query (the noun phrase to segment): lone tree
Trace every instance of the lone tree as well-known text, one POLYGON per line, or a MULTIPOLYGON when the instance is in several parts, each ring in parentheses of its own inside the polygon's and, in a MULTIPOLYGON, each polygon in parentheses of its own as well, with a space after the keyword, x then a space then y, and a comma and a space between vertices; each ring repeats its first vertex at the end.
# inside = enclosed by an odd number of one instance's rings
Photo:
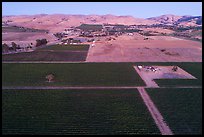
POLYGON ((173 66, 172 70, 175 71, 179 70, 178 69, 178 67, 177 66, 173 66))
POLYGON ((52 74, 50 74, 46 76, 46 79, 49 81, 47 82, 52 82, 54 79, 54 75, 52 74))

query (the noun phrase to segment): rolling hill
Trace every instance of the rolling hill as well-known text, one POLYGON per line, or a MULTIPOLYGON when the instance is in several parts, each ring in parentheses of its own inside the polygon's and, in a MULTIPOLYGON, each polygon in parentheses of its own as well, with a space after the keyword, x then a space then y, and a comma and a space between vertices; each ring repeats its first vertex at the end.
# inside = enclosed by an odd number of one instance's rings
POLYGON ((6 24, 19 26, 37 29, 45 29, 53 32, 57 32, 62 31, 66 28, 70 27, 74 27, 78 26, 82 24, 106 24, 106 23, 111 24, 115 24, 134 25, 144 25, 161 24, 180 25, 189 26, 193 26, 202 25, 202 16, 178 16, 169 14, 145 19, 141 18, 137 18, 130 16, 117 16, 109 14, 105 15, 85 15, 55 14, 50 14, 52 15, 44 14, 40 14, 36 15, 27 15, 7 16, 3 16, 2 19, 2 24, 6 24))

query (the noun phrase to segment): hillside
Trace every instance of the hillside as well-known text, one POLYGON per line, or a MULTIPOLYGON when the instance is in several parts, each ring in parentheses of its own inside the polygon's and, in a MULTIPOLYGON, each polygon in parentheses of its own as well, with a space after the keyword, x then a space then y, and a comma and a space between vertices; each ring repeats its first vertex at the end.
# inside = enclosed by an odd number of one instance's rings
POLYGON ((12 25, 22 26, 25 27, 39 29, 46 29, 55 32, 65 30, 63 29, 67 27, 78 26, 83 23, 88 24, 104 24, 102 23, 117 24, 132 25, 137 24, 135 25, 145 24, 149 25, 159 23, 157 22, 140 18, 135 18, 131 16, 118 16, 107 14, 109 15, 74 15, 54 14, 50 15, 44 14, 40 14, 38 15, 32 15, 12 16, 6 16, 2 17, 2 22, 5 23, 12 25))
POLYGON ((147 20, 149 20, 159 22, 163 24, 177 25, 188 26, 195 26, 202 25, 202 16, 179 16, 168 14, 167 15, 163 15, 156 17, 147 18, 147 20))

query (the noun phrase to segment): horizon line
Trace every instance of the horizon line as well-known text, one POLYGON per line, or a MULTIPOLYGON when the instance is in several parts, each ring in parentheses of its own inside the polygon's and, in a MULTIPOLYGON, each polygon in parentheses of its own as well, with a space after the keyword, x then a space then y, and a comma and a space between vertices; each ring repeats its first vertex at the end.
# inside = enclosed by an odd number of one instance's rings
MULTIPOLYGON (((136 17, 132 15, 123 15, 109 14, 72 14, 58 13, 50 13, 52 14, 44 13, 38 13, 36 14, 25 14, 13 15, 15 14, 11 15, 2 15, 2 17, 11 16, 28 16, 43 15, 65 15, 80 16, 128 16, 136 18, 142 18, 140 17, 136 17)), ((168 13, 170 14, 165 14, 157 15, 149 17, 143 18, 144 19, 155 17, 158 17, 166 15, 179 16, 203 16, 201 15, 179 15, 168 13)))

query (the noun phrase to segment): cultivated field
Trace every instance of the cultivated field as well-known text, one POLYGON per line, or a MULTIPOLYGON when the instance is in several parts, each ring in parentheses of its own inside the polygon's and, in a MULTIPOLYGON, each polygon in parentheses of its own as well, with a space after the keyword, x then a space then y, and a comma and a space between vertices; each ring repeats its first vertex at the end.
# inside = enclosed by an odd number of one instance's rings
POLYGON ((16 61, 85 61, 87 54, 87 52, 82 52, 64 51, 35 51, 33 52, 26 52, 22 53, 10 54, 2 55, 2 60, 5 61, 11 61, 9 62, 16 61))
POLYGON ((65 45, 52 45, 54 46, 49 46, 41 48, 38 49, 32 52, 25 52, 13 54, 10 54, 2 55, 2 61, 85 61, 86 59, 89 47, 89 45, 74 45, 76 46, 69 45, 63 46, 65 45))
POLYGON ((188 135, 197 134, 202 134, 202 88, 181 88, 177 89, 173 88, 166 88, 162 89, 157 88, 159 89, 146 89, 148 93, 160 111, 163 116, 165 120, 172 130, 174 134, 178 135, 179 134, 184 135, 184 134, 188 135))
MULTIPOLYGON (((174 25, 173 28, 168 27, 162 22, 179 23, 174 19, 182 19, 182 16, 175 16, 169 15, 151 19, 137 19, 130 16, 120 16, 106 15, 102 16, 92 15, 68 15, 56 14, 52 15, 40 14, 41 15, 23 16, 8 16, 2 17, 2 44, 6 43, 11 46, 11 43, 14 42, 22 47, 26 47, 31 44, 35 45, 37 39, 47 39, 48 43, 32 52, 27 52, 2 55, 2 134, 8 135, 81 135, 181 135, 202 134, 202 44, 201 39, 202 27, 194 28, 179 28, 174 25), (61 32, 68 38, 77 37, 82 38, 93 39, 93 42, 88 42, 78 45, 60 45, 56 43, 63 42, 52 34, 61 32), (162 71, 150 71, 140 73, 137 67, 139 65, 158 67, 162 71), (132 26, 125 30, 119 30, 117 29, 125 27, 121 24, 131 25, 156 24, 163 24, 161 27, 143 26, 132 26), (92 35, 104 35, 104 33, 111 34, 103 37, 91 36, 92 35), (176 72, 171 71, 173 66, 179 66, 176 72), (103 24, 109 26, 110 28, 105 28, 100 32, 103 26, 98 24, 103 24), (117 24, 112 31, 105 31, 114 26, 110 24, 117 24), (75 30, 76 25, 86 32, 75 30), (49 81, 47 77, 55 76, 53 80, 49 81), (98 30, 91 34, 89 30, 98 30), (81 37, 88 34, 91 37, 81 37), (112 34, 117 30, 119 33, 112 34), (23 26, 29 28, 18 27, 23 26)), ((202 16, 194 20, 194 17, 180 23, 196 25, 202 24, 202 16)))
POLYGON ((202 86, 202 63, 184 62, 158 62, 150 63, 139 62, 135 63, 65 63, 67 64, 59 63, 51 63, 53 64, 45 63, 19 63, 21 64, 15 63, 10 64, 8 63, 3 63, 2 68, 2 82, 3 86, 63 86, 147 86, 144 82, 140 77, 134 68, 134 66, 140 65, 165 66, 171 66, 176 65, 196 78, 196 79, 153 79, 157 84, 162 87, 166 87, 172 86, 170 87, 181 86, 202 86), (50 83, 46 82, 45 76, 51 73, 55 75, 55 82, 50 83))
POLYGON ((45 63, 42 64, 38 63, 19 63, 21 64, 15 63, 10 64, 8 63, 2 63, 2 85, 5 86, 145 86, 145 84, 139 76, 134 69, 131 64, 127 63, 61 63, 51 63, 53 64, 45 63), (51 83, 46 82, 45 76, 52 73, 55 77, 55 81, 51 83))
POLYGON ((104 40, 96 41, 95 46, 83 45, 57 45, 42 47, 33 52, 6 55, 2 55, 2 60, 14 63, 3 63, 2 68, 2 84, 3 88, 2 97, 2 121, 2 127, 3 134, 44 134, 49 135, 53 134, 58 135, 88 135, 147 134, 202 134, 202 97, 202 50, 201 43, 193 41, 183 40, 178 38, 162 36, 154 36, 148 37, 148 40, 144 40, 145 37, 135 33, 135 36, 120 36, 113 40, 104 42, 104 40), (139 75, 134 67, 139 65, 156 66, 163 70, 161 74, 156 74, 148 75, 144 73, 149 80, 157 84, 156 88, 151 88, 139 72, 139 75), (49 83, 45 77, 49 74, 54 74, 54 81, 49 83), (178 71, 173 73, 171 71, 172 66, 178 66, 178 71), (15 63, 16 62, 27 61, 30 63, 15 63), (168 78, 177 76, 176 80, 168 78), (43 63, 38 63, 41 61, 46 61, 43 63), (113 89, 115 88, 124 88, 122 89, 113 89))
POLYGON ((39 51, 44 51, 48 50, 49 52, 49 50, 58 51, 58 50, 63 51, 61 50, 65 51, 67 50, 70 51, 74 50, 75 51, 88 51, 89 47, 89 45, 84 44, 70 45, 62 45, 59 44, 55 45, 49 46, 42 48, 36 50, 39 51))
POLYGON ((61 135, 93 135, 134 134, 160 134, 160 133, 155 124, 136 89, 128 90, 3 90, 2 95, 2 130, 3 134, 22 134, 61 135))

